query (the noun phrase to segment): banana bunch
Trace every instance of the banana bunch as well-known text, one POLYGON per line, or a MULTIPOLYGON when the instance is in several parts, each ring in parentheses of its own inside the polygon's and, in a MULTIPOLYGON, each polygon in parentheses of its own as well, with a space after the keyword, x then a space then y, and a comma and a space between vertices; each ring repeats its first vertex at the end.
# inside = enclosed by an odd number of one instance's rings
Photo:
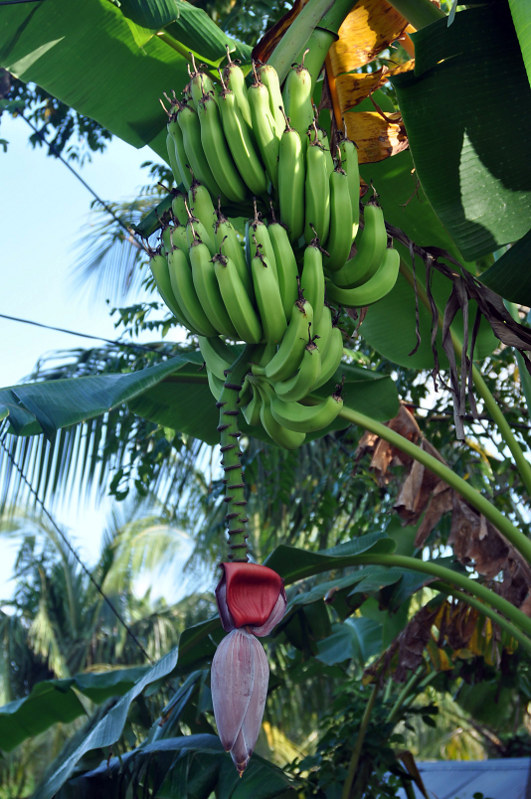
MULTIPOLYGON (((247 424, 252 427, 261 425, 272 441, 288 449, 298 448, 305 440, 306 434, 316 432, 329 426, 340 412, 343 402, 337 391, 323 399, 308 396, 332 379, 337 370, 343 353, 342 331, 333 324, 330 308, 324 305, 318 317, 319 323, 314 325, 315 313, 311 304, 301 296, 294 304, 287 328, 278 346, 265 342, 259 349, 240 392, 240 404, 247 424)), ((232 350, 218 337, 199 337, 199 344, 207 369, 210 388, 216 399, 220 397, 226 374, 234 358, 232 350)))
POLYGON ((348 307, 362 307, 374 303, 389 293, 394 286, 398 277, 400 262, 399 252, 392 247, 388 247, 387 233, 382 209, 371 201, 364 206, 364 228, 355 238, 356 251, 354 256, 346 259, 342 265, 334 264, 327 260, 325 266, 326 297, 329 302, 348 307))
MULTIPOLYGON (((244 239, 219 209, 215 209, 208 189, 202 184, 193 181, 187 194, 176 192, 172 202, 172 218, 162 231, 160 245, 150 259, 151 272, 162 297, 178 321, 196 335, 223 337, 252 344, 280 342, 288 325, 293 305, 299 294, 297 261, 285 228, 275 220, 268 225, 261 220, 255 206, 254 219, 249 221, 244 239)), ((324 302, 324 277, 321 270, 321 284, 320 303, 324 302)))
POLYGON ((273 442, 291 449, 298 447, 308 434, 326 428, 340 412, 342 401, 338 393, 319 400, 314 393, 332 379, 339 366, 343 350, 342 332, 333 320, 331 306, 360 307, 377 301, 395 286, 400 258, 388 241, 382 210, 372 201, 365 205, 362 230, 360 226, 359 171, 356 144, 338 135, 331 146, 325 132, 319 128, 312 100, 312 78, 303 63, 292 67, 282 87, 273 66, 253 64, 254 82, 247 81, 242 69, 229 58, 218 80, 193 66, 190 81, 179 99, 174 93, 167 123, 167 145, 169 161, 179 190, 174 190, 170 220, 163 225, 159 247, 151 254, 150 269, 161 296, 178 321, 199 338, 212 393, 219 399, 234 353, 224 340, 255 344, 255 358, 240 393, 240 404, 249 426, 261 425, 273 442), (242 236, 221 210, 245 214, 253 202, 255 211, 242 236), (265 222, 257 209, 271 207, 271 222, 265 222))

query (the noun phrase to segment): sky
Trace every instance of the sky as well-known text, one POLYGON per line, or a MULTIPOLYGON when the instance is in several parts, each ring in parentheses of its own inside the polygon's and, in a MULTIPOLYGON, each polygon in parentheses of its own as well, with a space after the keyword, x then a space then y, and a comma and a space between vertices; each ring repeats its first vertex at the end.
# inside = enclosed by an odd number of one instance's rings
MULTIPOLYGON (((95 300, 92 291, 75 279, 75 266, 80 253, 79 243, 91 222, 90 205, 93 197, 60 160, 47 156, 44 148, 33 149, 28 140, 30 129, 22 119, 13 119, 4 114, 0 121, 0 138, 8 141, 6 154, 0 149, 0 314, 13 316, 82 333, 116 339, 118 335, 104 299, 95 300)), ((5 319, 0 315, 0 387, 18 384, 32 371, 38 359, 45 353, 86 346, 97 346, 98 342, 5 319)), ((98 195, 108 201, 132 199, 149 180, 148 172, 140 166, 144 160, 157 160, 148 147, 138 151, 115 137, 104 153, 93 154, 92 162, 76 168, 98 195)), ((100 504, 95 500, 84 506, 70 507, 53 514, 89 566, 96 561, 103 530, 111 508, 110 501, 104 498, 100 504)), ((15 546, 0 537, 0 600, 11 595, 12 587, 11 576, 15 546)), ((127 301, 134 302, 137 298, 132 295, 127 301)))

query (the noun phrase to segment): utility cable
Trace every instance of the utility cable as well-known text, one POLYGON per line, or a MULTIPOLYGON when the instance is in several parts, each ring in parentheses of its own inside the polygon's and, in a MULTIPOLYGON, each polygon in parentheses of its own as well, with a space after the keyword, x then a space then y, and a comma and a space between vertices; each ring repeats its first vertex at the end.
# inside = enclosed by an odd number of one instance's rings
POLYGON ((54 331, 89 339, 102 341, 109 344, 121 347, 150 352, 160 353, 160 349, 156 347, 151 347, 146 345, 122 342, 115 340, 108 339, 104 337, 79 332, 18 317, 0 313, 0 317, 10 321, 14 321, 54 331))
MULTIPOLYGON (((132 237, 136 244, 144 250, 149 251, 143 241, 139 241, 133 228, 125 223, 113 210, 95 191, 61 154, 57 152, 52 144, 48 142, 43 134, 23 113, 19 112, 19 116, 25 121, 44 144, 48 147, 49 152, 68 168, 71 173, 76 177, 95 199, 120 226, 125 231, 132 237)), ((1 4, 3 0, 0 0, 1 4)))
POLYGON ((62 540, 78 564, 119 622, 125 629, 127 634, 142 653, 145 659, 153 666, 154 662, 144 647, 118 610, 107 596, 92 574, 83 562, 68 539, 54 519, 14 458, 8 447, 5 445, 4 437, 0 437, 0 445, 5 452, 12 465, 41 509, 43 513, 62 540))

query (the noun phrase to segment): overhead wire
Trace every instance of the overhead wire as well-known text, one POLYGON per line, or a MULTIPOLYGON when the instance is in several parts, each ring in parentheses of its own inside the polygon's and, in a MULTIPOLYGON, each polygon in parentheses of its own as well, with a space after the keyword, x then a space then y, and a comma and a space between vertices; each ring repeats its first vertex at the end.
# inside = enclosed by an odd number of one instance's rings
POLYGON ((111 601, 93 575, 84 563, 45 505, 20 467, 15 460, 4 440, 5 434, 0 437, 0 445, 6 454, 13 467, 18 473, 21 479, 30 493, 33 497, 43 513, 68 549, 82 570, 119 622, 124 628, 127 634, 141 652, 144 657, 152 666, 154 662, 142 644, 121 614, 111 601))
POLYGON ((34 326, 54 331, 89 339, 101 341, 110 344, 121 347, 126 348, 150 352, 160 352, 160 348, 146 345, 125 342, 110 339, 100 336, 78 332, 72 330, 51 325, 2 313, 0 313, 0 318, 34 326))

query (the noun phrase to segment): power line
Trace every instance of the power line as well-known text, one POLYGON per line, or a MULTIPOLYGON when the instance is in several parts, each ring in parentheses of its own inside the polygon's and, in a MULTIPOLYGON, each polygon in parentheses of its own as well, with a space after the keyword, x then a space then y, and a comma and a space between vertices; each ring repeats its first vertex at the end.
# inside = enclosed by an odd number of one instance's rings
POLYGON ((6 314, 0 313, 0 318, 34 326, 50 330, 93 340, 102 341, 106 343, 121 347, 126 348, 150 352, 160 352, 159 348, 146 345, 124 342, 113 340, 103 337, 79 332, 51 325, 6 314))
POLYGON ((125 629, 127 634, 142 653, 145 659, 152 665, 154 663, 142 644, 132 630, 85 565, 67 538, 54 519, 14 458, 2 437, 0 440, 0 445, 5 452, 12 465, 18 473, 23 482, 41 509, 43 513, 60 537, 78 564, 119 622, 125 629))
MULTIPOLYGON (((96 192, 60 153, 57 152, 52 144, 47 141, 43 133, 21 112, 17 113, 30 127, 43 143, 47 146, 50 153, 66 166, 69 170, 82 184, 96 200, 119 225, 125 231, 132 237, 136 245, 147 252, 150 252, 143 241, 139 241, 136 233, 132 227, 127 225, 113 210, 96 192)), ((0 0, 0 4, 7 1, 5 0, 0 0)), ((13 2, 13 0, 6 0, 9 2, 13 2)))

